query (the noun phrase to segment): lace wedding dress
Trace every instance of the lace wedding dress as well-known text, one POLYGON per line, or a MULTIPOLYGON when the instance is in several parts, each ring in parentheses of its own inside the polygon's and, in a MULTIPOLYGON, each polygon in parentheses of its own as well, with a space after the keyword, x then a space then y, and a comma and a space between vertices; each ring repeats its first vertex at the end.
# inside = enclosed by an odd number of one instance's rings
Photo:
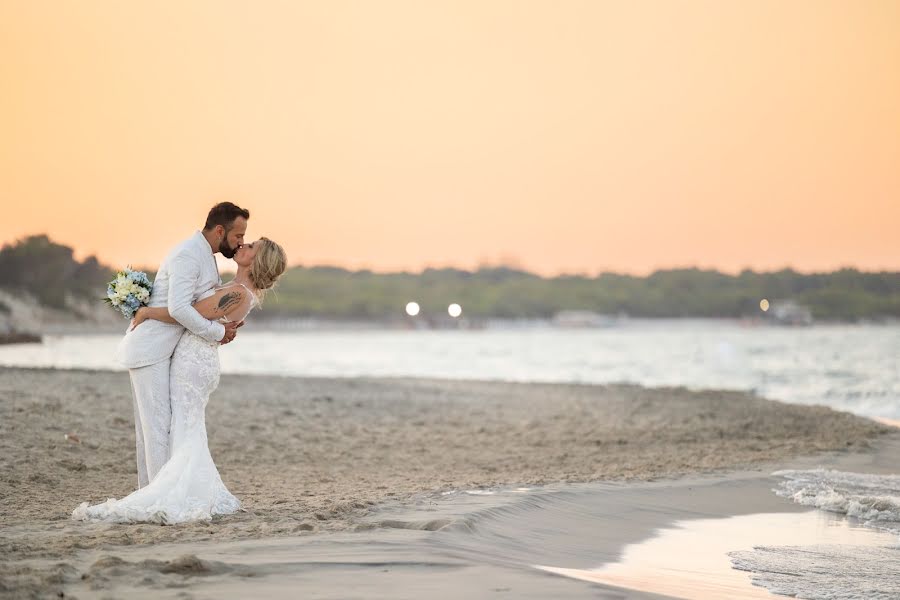
MULTIPOLYGON (((220 376, 218 343, 211 343, 186 330, 176 347, 171 360, 170 373, 170 391, 172 415, 170 438, 170 457, 149 484, 118 500, 110 498, 105 502, 91 506, 85 501, 73 511, 72 518, 77 520, 121 522, 147 522, 170 524, 199 520, 210 520, 212 516, 233 513, 240 509, 240 501, 228 491, 223 482, 209 452, 205 420, 205 409, 210 395, 217 387, 220 376)), ((251 293, 245 307, 238 307, 227 320, 243 320, 256 303, 256 297, 251 293)))

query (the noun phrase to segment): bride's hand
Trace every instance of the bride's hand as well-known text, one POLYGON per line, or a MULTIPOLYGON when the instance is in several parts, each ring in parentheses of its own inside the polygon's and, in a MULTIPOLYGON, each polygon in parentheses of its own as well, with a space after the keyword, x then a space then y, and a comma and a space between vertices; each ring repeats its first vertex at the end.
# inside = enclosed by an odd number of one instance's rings
POLYGON ((147 319, 147 312, 146 307, 140 307, 136 312, 132 320, 132 325, 131 329, 133 330, 139 325, 147 319))

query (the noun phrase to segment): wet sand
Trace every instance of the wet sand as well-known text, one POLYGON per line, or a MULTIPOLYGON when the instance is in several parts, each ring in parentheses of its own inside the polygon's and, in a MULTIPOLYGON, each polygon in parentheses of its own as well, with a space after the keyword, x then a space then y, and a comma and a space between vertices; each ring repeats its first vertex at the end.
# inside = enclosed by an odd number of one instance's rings
MULTIPOLYGON (((682 388, 647 389, 628 385, 595 386, 492 383, 403 379, 305 379, 225 375, 207 410, 210 447, 227 487, 242 500, 247 511, 205 523, 174 526, 85 524, 69 521, 69 512, 83 500, 95 502, 128 494, 136 484, 132 408, 127 373, 0 368, 0 592, 23 597, 41 597, 91 579, 90 572, 130 572, 116 562, 134 551, 152 573, 182 577, 216 570, 197 562, 195 547, 212 549, 259 540, 277 545, 277 539, 334 540, 336 536, 376 535, 376 542, 400 531, 425 536, 450 524, 445 518, 418 520, 409 527, 383 517, 390 508, 438 502, 445 491, 603 481, 640 481, 751 468, 823 451, 865 450, 874 438, 890 430, 884 425, 825 408, 793 406, 728 391, 691 392, 682 388)), ((443 567, 424 567, 413 560, 408 568, 431 583, 443 567)), ((321 597, 328 597, 327 569, 307 581, 321 597)), ((534 591, 566 580, 545 575, 525 587, 534 591)), ((468 583, 486 593, 492 584, 485 573, 468 583)))

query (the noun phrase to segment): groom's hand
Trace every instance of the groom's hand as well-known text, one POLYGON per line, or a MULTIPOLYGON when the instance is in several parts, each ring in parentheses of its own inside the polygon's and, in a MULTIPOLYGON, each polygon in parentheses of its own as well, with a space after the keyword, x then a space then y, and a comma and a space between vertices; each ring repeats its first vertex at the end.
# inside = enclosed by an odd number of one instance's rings
POLYGON ((228 322, 224 324, 225 328, 225 334, 220 343, 222 345, 226 344, 232 341, 236 336, 236 330, 243 325, 243 321, 235 323, 236 322, 228 322))

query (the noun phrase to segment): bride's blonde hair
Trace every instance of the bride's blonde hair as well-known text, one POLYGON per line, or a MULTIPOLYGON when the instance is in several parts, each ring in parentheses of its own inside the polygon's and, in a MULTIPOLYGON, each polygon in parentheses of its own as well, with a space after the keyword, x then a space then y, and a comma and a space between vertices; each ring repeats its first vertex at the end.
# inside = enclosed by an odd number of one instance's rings
POLYGON ((249 271, 250 278, 257 291, 258 298, 261 302, 268 290, 272 289, 278 279, 286 269, 287 258, 284 249, 277 243, 265 237, 261 237, 255 243, 258 247, 249 271))

